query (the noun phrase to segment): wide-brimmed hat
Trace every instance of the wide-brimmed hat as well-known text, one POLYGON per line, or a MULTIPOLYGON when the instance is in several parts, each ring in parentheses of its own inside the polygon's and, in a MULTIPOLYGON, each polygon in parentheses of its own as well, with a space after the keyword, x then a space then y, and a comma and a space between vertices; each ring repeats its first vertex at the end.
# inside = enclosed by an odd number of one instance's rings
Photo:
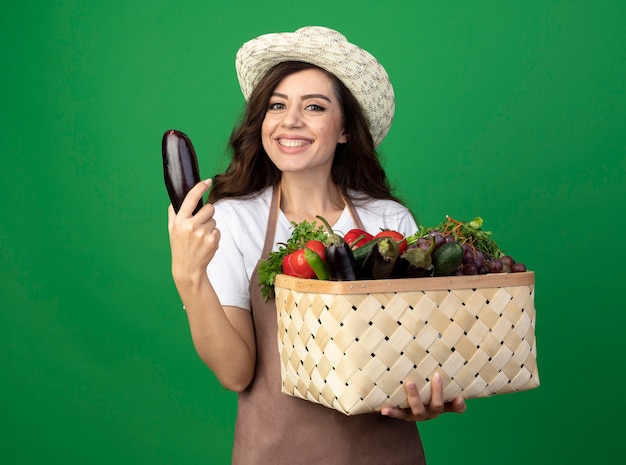
POLYGON ((286 61, 300 61, 313 64, 335 75, 353 94, 363 109, 375 146, 379 145, 386 135, 391 125, 395 108, 394 91, 386 71, 376 58, 363 49, 347 41, 346 37, 334 30, 318 26, 307 26, 290 33, 274 33, 262 35, 243 44, 236 54, 236 69, 239 83, 245 99, 247 100, 258 82, 273 66, 286 61))

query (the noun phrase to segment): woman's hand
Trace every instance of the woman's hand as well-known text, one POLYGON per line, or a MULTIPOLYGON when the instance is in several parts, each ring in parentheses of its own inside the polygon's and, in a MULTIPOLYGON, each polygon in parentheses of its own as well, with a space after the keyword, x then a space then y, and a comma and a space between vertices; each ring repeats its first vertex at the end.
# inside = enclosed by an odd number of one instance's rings
POLYGON ((466 410, 466 405, 463 397, 457 397, 453 401, 444 403, 443 398, 443 383, 439 374, 435 373, 431 382, 431 400, 428 405, 424 405, 420 397, 419 392, 415 383, 411 381, 406 383, 406 390, 409 404, 409 408, 405 409, 400 409, 385 407, 381 408, 381 414, 392 418, 401 419, 409 421, 423 421, 432 419, 438 417, 440 414, 449 412, 462 413, 466 410))
POLYGON ((193 216, 193 212, 198 202, 211 185, 211 180, 206 180, 195 185, 186 196, 177 215, 170 204, 168 211, 168 227, 172 259, 172 273, 175 281, 184 280, 196 280, 206 275, 206 268, 213 257, 219 245, 220 233, 213 217, 215 208, 210 204, 206 204, 193 216))

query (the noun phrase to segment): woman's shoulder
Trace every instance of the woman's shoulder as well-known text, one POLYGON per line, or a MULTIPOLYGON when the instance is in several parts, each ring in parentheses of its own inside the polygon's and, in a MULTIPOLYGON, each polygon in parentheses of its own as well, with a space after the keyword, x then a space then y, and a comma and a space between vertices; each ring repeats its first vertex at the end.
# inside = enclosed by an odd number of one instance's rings
POLYGON ((258 224, 260 221, 263 225, 267 221, 267 217, 271 201, 272 193, 272 188, 269 187, 250 195, 243 197, 225 198, 221 199, 214 203, 215 213, 215 218, 224 221, 240 224, 258 224))
POLYGON ((269 207, 271 201, 272 191, 272 187, 267 187, 260 191, 251 194, 247 196, 223 198, 214 203, 215 210, 228 211, 236 210, 237 212, 246 211, 255 211, 264 206, 269 207))
POLYGON ((388 210, 396 214, 399 212, 403 213, 409 211, 409 208, 399 201, 391 199, 377 199, 355 191, 350 191, 349 194, 354 206, 358 209, 371 210, 379 212, 388 210))
POLYGON ((365 197, 357 193, 352 197, 352 201, 363 223, 368 230, 377 231, 381 228, 397 229, 401 229, 403 233, 414 233, 417 227, 413 214, 407 206, 398 201, 391 199, 377 199, 369 197, 365 197))

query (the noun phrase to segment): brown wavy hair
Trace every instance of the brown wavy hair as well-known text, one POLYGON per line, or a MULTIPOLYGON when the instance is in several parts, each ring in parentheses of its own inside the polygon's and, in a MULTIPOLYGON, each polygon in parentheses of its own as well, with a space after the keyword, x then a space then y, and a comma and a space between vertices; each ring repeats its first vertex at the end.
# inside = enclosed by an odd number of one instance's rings
POLYGON ((399 200, 393 195, 386 173, 383 168, 373 142, 362 108, 353 95, 340 80, 330 73, 312 64, 295 61, 288 61, 278 64, 269 70, 256 86, 251 94, 241 121, 232 132, 229 143, 229 150, 232 158, 225 173, 215 176, 209 198, 211 203, 223 198, 250 196, 267 187, 277 185, 281 178, 281 173, 272 162, 262 146, 261 128, 273 91, 286 76, 307 69, 319 69, 327 74, 333 81, 335 93, 341 105, 344 128, 348 142, 337 145, 331 171, 332 180, 344 196, 356 200, 368 198, 399 200), (349 190, 357 192, 350 197, 349 190))

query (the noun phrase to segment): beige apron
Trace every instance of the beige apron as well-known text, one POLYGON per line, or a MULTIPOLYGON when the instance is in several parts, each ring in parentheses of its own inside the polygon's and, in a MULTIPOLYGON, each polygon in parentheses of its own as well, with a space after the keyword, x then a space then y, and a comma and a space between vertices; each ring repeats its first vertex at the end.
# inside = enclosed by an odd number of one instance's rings
MULTIPOLYGON (((281 378, 277 345, 277 322, 275 301, 266 302, 261 295, 256 266, 250 282, 251 305, 256 335, 257 356, 255 376, 250 386, 238 396, 238 406, 232 464, 239 465, 420 465, 425 463, 423 448, 415 423, 387 418, 377 413, 352 416, 347 416, 337 411, 311 402, 286 395, 281 392, 281 378)), ((274 245, 276 226, 279 208, 278 189, 274 189, 269 215, 264 247, 261 258, 267 258, 274 245)), ((349 201, 348 206, 357 225, 361 222, 349 201)))

